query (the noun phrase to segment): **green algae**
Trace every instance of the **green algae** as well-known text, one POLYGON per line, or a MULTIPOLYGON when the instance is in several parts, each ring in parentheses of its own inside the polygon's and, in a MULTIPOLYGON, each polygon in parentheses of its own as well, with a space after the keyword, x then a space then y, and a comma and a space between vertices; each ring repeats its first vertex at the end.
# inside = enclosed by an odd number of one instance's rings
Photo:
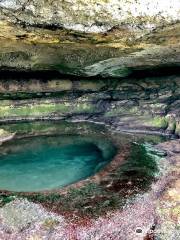
POLYGON ((167 121, 166 117, 153 117, 153 118, 148 121, 148 119, 146 123, 149 124, 154 127, 165 129, 167 129, 168 125, 168 119, 167 121))
POLYGON ((3 104, 1 104, 0 109, 0 115, 2 118, 7 117, 21 117, 26 116, 24 117, 37 116, 46 116, 53 113, 57 113, 56 112, 61 114, 66 113, 79 113, 92 112, 94 111, 94 107, 90 104, 82 102, 83 103, 79 102, 72 103, 68 102, 58 103, 50 103, 52 102, 46 100, 45 103, 30 104, 23 106, 17 107, 10 104, 11 105, 5 105, 7 102, 3 104))
POLYGON ((96 134, 96 136, 100 135, 107 132, 106 128, 102 125, 100 126, 93 123, 80 122, 74 123, 69 122, 65 121, 46 121, 40 122, 42 121, 37 121, 35 122, 23 122, 19 123, 3 124, 1 126, 5 131, 12 132, 16 132, 17 137, 18 136, 37 135, 49 134, 50 135, 59 134, 59 135, 63 134, 68 135, 77 134, 81 135, 88 134, 90 137, 92 134, 96 134))
MULTIPOLYGON (((98 183, 93 182, 85 184, 85 185, 79 188, 70 188, 67 193, 68 194, 51 193, 48 194, 38 193, 30 195, 25 195, 21 193, 17 194, 12 193, 12 196, 16 196, 16 198, 26 198, 31 201, 38 203, 40 203, 47 208, 53 206, 54 211, 59 212, 59 213, 68 211, 70 214, 74 212, 84 216, 98 216, 108 211, 121 208, 125 205, 127 200, 133 202, 134 197, 138 194, 146 192, 151 186, 152 182, 156 180, 159 171, 158 166, 158 162, 164 155, 153 150, 149 145, 139 143, 135 143, 131 145, 130 154, 126 160, 123 165, 120 166, 105 179, 105 182, 103 179, 98 183), (109 185, 110 181, 113 184, 109 185)), ((2 203, 11 200, 5 195, 1 194, 0 197, 2 199, 2 203)))

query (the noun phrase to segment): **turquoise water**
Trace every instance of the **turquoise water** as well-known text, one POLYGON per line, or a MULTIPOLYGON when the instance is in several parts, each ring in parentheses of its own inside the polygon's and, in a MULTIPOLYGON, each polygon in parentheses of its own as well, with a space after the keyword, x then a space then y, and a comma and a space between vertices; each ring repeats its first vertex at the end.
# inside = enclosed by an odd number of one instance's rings
POLYGON ((116 150, 112 143, 104 139, 93 139, 80 136, 52 136, 50 137, 34 137, 23 139, 15 140, 11 142, 3 144, 0 148, 0 189, 14 191, 34 191, 49 190, 63 187, 93 175, 106 165, 111 160, 115 154, 116 150))

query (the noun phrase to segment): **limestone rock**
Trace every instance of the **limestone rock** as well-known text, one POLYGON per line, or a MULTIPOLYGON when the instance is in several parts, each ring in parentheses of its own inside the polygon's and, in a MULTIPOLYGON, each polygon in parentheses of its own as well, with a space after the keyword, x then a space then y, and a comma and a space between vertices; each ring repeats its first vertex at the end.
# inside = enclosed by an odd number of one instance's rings
POLYGON ((17 199, 7 204, 2 208, 0 210, 1 226, 1 230, 3 228, 11 232, 12 231, 16 231, 18 232, 29 227, 34 224, 40 222, 44 222, 48 220, 50 220, 60 222, 64 224, 64 220, 63 217, 47 212, 44 208, 37 204, 32 203, 25 199, 17 199))
POLYGON ((7 18, 11 21, 27 25, 38 25, 62 27, 75 30, 89 32, 104 32, 110 29, 114 26, 126 25, 133 28, 152 29, 165 24, 166 23, 171 23, 180 19, 180 2, 176 0, 153 0, 155 1, 147 0, 95 0, 86 0, 88 1, 80 0, 38 0, 40 1, 32 0, 1 0, 0 3, 1 19, 7 18))
POLYGON ((0 129, 0 145, 4 142, 11 140, 15 135, 15 133, 10 133, 4 130, 5 129, 0 129))

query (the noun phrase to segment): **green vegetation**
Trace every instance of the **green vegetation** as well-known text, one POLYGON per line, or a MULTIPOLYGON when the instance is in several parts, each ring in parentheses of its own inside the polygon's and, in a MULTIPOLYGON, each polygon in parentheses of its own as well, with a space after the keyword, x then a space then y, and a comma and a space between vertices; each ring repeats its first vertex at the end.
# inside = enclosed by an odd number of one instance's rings
POLYGON ((168 119, 164 117, 155 117, 151 119, 148 121, 147 119, 147 123, 154 127, 162 128, 163 129, 167 129, 168 125, 168 119))
POLYGON ((62 114, 67 113, 76 113, 93 112, 94 110, 93 106, 90 104, 83 102, 77 102, 73 103, 67 102, 57 103, 53 103, 49 101, 47 101, 40 103, 30 104, 23 106, 23 105, 17 107, 10 104, 4 105, 4 107, 1 103, 0 110, 0 116, 3 117, 20 117, 27 116, 25 117, 32 116, 45 116, 54 113, 58 113, 62 114))
POLYGON ((47 194, 39 193, 28 195, 21 193, 13 193, 8 196, 5 194, 0 194, 1 205, 5 204, 10 201, 14 199, 14 196, 22 198, 26 198, 31 201, 42 204, 42 205, 50 210, 61 213, 68 212, 72 213, 75 212, 81 215, 85 216, 87 215, 98 216, 110 210, 123 207, 127 199, 132 200, 138 194, 148 190, 154 180, 155 181, 158 175, 158 166, 157 161, 164 156, 163 154, 153 150, 152 148, 143 144, 134 143, 131 147, 130 154, 127 160, 117 169, 111 173, 109 175, 106 179, 102 179, 99 183, 88 183, 82 187, 78 188, 71 188, 66 194, 52 193, 47 194))

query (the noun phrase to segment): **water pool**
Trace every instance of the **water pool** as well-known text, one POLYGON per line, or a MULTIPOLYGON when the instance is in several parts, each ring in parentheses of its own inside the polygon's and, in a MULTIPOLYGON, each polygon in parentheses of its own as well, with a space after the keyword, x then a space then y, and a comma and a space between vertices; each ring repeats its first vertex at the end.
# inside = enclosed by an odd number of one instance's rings
POLYGON ((106 140, 101 139, 97 140, 93 138, 89 138, 81 136, 65 135, 60 136, 44 136, 24 138, 9 142, 0 147, 0 188, 3 189, 13 191, 36 191, 49 190, 63 187, 95 174, 112 159, 116 151, 112 143, 106 140))
MULTIPOLYGON (((162 136, 148 136, 133 134, 113 133, 104 126, 85 122, 77 123, 62 122, 36 122, 7 124, 1 125, 1 128, 9 132, 16 132, 16 138, 8 142, 3 143, 0 147, 0 189, 5 190, 21 192, 34 192, 57 189, 79 181, 95 174, 110 162, 117 153, 126 146, 134 142, 147 142, 155 144, 165 140, 162 136)), ((124 171, 131 169, 137 169, 137 164, 141 159, 139 155, 135 157, 123 167, 124 171)), ((139 168, 137 176, 143 171, 148 162, 143 161, 143 166, 139 168)))

